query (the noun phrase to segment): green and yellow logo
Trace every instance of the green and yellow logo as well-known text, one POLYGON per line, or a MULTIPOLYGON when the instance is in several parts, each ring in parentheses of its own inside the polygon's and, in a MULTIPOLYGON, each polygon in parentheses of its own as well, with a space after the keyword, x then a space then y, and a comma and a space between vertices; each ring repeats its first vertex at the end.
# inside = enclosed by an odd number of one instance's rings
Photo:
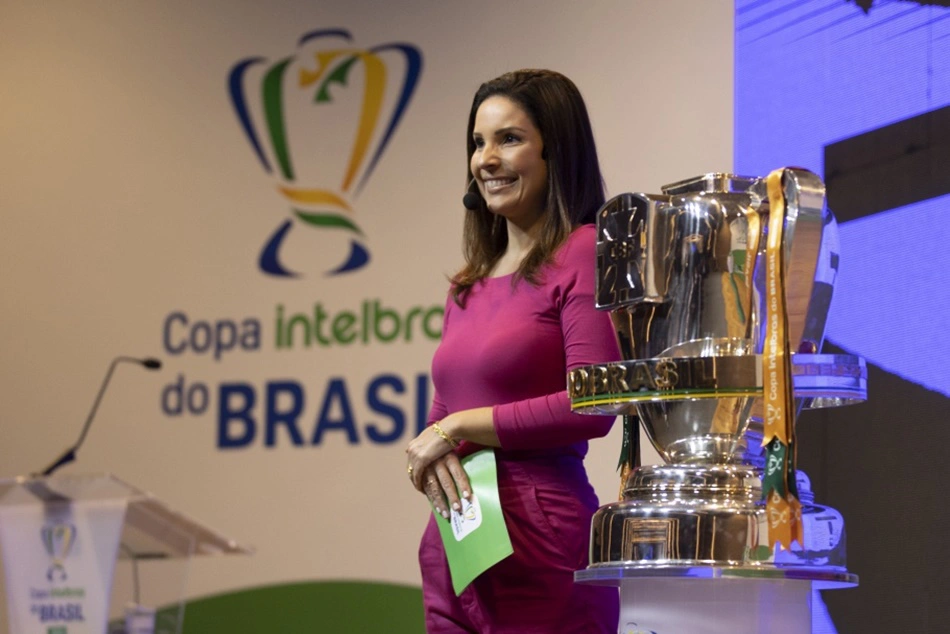
MULTIPOLYGON (((297 223, 345 235, 348 243, 339 251, 342 261, 329 269, 330 276, 358 270, 369 264, 370 256, 365 233, 356 222, 354 202, 375 170, 407 109, 421 75, 422 55, 418 48, 408 43, 387 43, 364 50, 353 45, 353 36, 344 28, 312 31, 299 38, 296 54, 271 62, 258 56, 241 60, 230 71, 228 85, 232 105, 245 135, 263 169, 274 178, 276 189, 290 206, 291 218, 285 218, 265 243, 259 257, 259 268, 267 274, 291 278, 301 274, 285 262, 285 242, 297 223)), ((338 263, 331 247, 325 253, 338 263)))

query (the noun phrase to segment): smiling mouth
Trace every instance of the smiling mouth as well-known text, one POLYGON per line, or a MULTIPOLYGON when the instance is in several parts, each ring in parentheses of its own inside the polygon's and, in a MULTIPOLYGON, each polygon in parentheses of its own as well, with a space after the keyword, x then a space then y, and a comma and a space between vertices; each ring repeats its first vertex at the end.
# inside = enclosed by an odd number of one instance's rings
POLYGON ((493 193, 498 190, 508 186, 514 183, 516 179, 514 178, 493 178, 484 180, 483 183, 485 188, 488 193, 493 193))

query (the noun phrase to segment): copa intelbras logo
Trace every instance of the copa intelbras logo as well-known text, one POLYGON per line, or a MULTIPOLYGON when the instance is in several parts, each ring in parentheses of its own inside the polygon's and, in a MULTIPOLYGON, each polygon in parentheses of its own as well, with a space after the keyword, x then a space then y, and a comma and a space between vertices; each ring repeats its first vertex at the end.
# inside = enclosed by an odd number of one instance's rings
POLYGON ((64 523, 58 523, 44 525, 39 532, 45 549, 51 561, 50 565, 47 571, 47 579, 51 582, 59 582, 67 580, 67 574, 63 562, 69 555, 75 542, 76 530, 75 525, 64 523))
POLYGON ((77 537, 77 529, 72 523, 64 522, 46 523, 40 530, 40 536, 44 549, 51 561, 46 574, 49 586, 29 589, 31 602, 30 613, 42 624, 50 624, 46 629, 47 634, 68 634, 67 627, 62 623, 83 623, 85 619, 83 604, 86 594, 85 588, 62 585, 68 577, 64 563, 74 550, 77 537))
POLYGON ((228 86, 233 108, 253 152, 265 172, 273 178, 275 187, 290 209, 265 242, 259 256, 259 268, 266 274, 291 278, 302 274, 301 265, 294 263, 292 252, 301 255, 302 261, 317 253, 318 261, 309 263, 333 276, 362 269, 371 261, 367 234, 357 222, 355 202, 373 174, 407 110, 421 74, 422 58, 419 48, 407 43, 386 43, 366 49, 355 46, 352 35, 344 28, 312 31, 300 37, 295 54, 273 61, 256 56, 241 60, 230 70, 228 86), (306 245, 295 250, 288 247, 293 230, 301 225, 311 230, 312 241, 303 240, 306 245))

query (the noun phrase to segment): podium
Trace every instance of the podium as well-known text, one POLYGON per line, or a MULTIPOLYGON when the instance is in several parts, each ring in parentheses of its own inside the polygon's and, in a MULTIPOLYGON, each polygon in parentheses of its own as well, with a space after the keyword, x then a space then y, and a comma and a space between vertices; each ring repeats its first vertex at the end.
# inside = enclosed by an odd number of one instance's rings
POLYGON ((229 539, 201 523, 175 511, 154 496, 131 485, 110 474, 57 474, 47 477, 22 477, 0 480, 0 551, 3 563, 10 634, 97 634, 126 632, 130 634, 181 633, 184 616, 184 580, 189 558, 199 555, 251 554, 252 550, 229 539), (157 623, 152 609, 139 603, 139 563, 146 560, 178 560, 182 567, 176 583, 181 589, 171 608, 163 611, 157 623), (128 605, 118 605, 112 589, 117 560, 130 560, 132 593, 128 605), (125 610, 125 624, 115 622, 125 610))

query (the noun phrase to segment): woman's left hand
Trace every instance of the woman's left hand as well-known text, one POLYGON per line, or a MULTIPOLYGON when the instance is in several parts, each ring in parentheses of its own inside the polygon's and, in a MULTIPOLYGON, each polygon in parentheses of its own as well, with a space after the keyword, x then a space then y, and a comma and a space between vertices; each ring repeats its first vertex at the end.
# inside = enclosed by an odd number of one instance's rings
POLYGON ((436 512, 446 519, 450 517, 450 508, 458 512, 462 511, 462 498, 471 499, 471 484, 458 456, 454 453, 450 452, 432 463, 425 471, 423 487, 426 496, 436 512))
POLYGON ((418 491, 423 492, 424 472, 434 461, 452 451, 452 446, 429 426, 410 442, 406 450, 408 457, 408 472, 414 486, 418 491))

